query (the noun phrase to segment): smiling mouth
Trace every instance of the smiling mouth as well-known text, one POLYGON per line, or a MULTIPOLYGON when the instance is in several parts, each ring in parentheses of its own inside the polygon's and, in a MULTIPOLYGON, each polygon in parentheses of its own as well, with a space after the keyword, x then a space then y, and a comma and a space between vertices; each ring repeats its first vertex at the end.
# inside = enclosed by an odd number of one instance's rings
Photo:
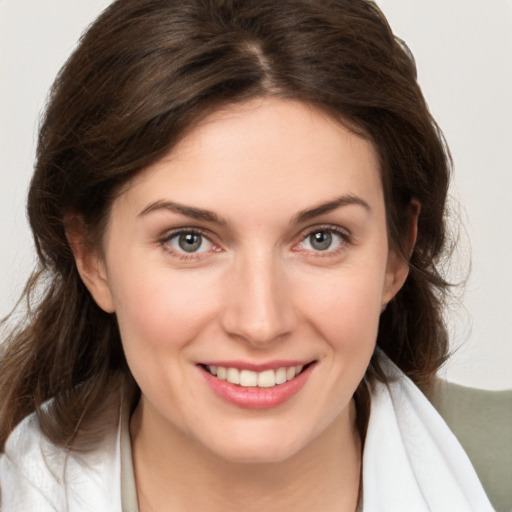
POLYGON ((303 372, 307 368, 316 362, 314 361, 305 365, 301 365, 285 367, 281 367, 276 369, 269 369, 259 372, 231 367, 227 367, 210 365, 201 365, 202 368, 216 378, 242 387, 248 387, 269 388, 278 386, 292 380, 303 372))

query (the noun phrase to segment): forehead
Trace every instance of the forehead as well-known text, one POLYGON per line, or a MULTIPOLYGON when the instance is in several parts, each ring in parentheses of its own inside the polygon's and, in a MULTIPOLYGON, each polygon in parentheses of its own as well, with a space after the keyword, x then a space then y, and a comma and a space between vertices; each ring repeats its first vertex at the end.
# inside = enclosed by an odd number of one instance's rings
POLYGON ((378 159, 371 143, 319 110, 300 102, 271 98, 263 98, 231 106, 206 117, 188 133, 166 156, 143 171, 134 179, 127 191, 138 207, 160 195, 187 204, 192 200, 196 206, 215 209, 238 203, 246 211, 251 207, 263 209, 280 203, 284 213, 287 208, 299 210, 313 204, 346 194, 365 196, 365 201, 381 201, 382 191, 378 159))

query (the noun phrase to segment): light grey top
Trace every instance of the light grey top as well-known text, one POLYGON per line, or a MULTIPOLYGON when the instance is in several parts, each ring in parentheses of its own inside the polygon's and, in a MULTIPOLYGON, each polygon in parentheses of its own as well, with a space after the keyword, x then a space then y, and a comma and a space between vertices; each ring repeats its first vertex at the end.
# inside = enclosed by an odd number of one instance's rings
MULTIPOLYGON (((121 429, 121 438, 120 442, 121 446, 121 494, 122 512, 139 512, 134 472, 132 458, 131 444, 129 430, 129 415, 127 412, 123 415, 121 429)), ((125 411, 129 408, 123 407, 125 411)))

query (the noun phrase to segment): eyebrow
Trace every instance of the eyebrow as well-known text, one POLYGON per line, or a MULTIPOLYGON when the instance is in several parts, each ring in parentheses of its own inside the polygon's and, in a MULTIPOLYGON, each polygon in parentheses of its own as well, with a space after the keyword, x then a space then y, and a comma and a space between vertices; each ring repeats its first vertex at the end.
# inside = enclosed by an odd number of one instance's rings
POLYGON ((154 211, 162 210, 166 210, 181 214, 197 220, 206 221, 218 224, 224 226, 228 225, 228 222, 217 214, 209 210, 183 205, 170 201, 159 200, 150 204, 141 211, 138 215, 138 217, 144 216, 154 211))
POLYGON ((322 203, 310 209, 304 210, 298 213, 292 220, 292 224, 299 224, 310 220, 321 215, 328 213, 340 207, 351 205, 358 205, 364 208, 366 211, 371 212, 371 208, 368 203, 359 197, 352 194, 346 194, 324 203, 322 203))
MULTIPOLYGON (((172 201, 162 200, 151 203, 142 210, 137 216, 141 217, 158 210, 166 210, 181 214, 197 220, 210 222, 225 226, 229 224, 227 220, 210 210, 183 205, 172 201)), ((347 194, 318 205, 312 208, 300 211, 292 219, 291 224, 299 224, 305 222, 319 216, 330 212, 340 207, 351 205, 359 205, 369 212, 371 212, 371 208, 367 202, 360 198, 352 194, 347 194)))

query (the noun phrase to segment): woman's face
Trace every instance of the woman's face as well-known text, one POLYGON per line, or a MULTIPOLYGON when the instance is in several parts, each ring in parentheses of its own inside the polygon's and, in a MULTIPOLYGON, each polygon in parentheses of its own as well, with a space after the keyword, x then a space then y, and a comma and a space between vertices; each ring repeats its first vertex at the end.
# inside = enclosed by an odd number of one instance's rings
POLYGON ((407 265, 389 254, 385 218, 385 209, 377 159, 371 144, 312 108, 296 102, 273 99, 262 99, 235 106, 204 119, 172 152, 140 174, 114 202, 104 239, 103 257, 88 285, 100 306, 116 314, 129 367, 141 389, 145 423, 187 438, 232 461, 274 461, 286 459, 325 433, 335 423, 352 428, 351 397, 363 377, 375 345, 380 311, 401 285, 407 274, 407 265))

